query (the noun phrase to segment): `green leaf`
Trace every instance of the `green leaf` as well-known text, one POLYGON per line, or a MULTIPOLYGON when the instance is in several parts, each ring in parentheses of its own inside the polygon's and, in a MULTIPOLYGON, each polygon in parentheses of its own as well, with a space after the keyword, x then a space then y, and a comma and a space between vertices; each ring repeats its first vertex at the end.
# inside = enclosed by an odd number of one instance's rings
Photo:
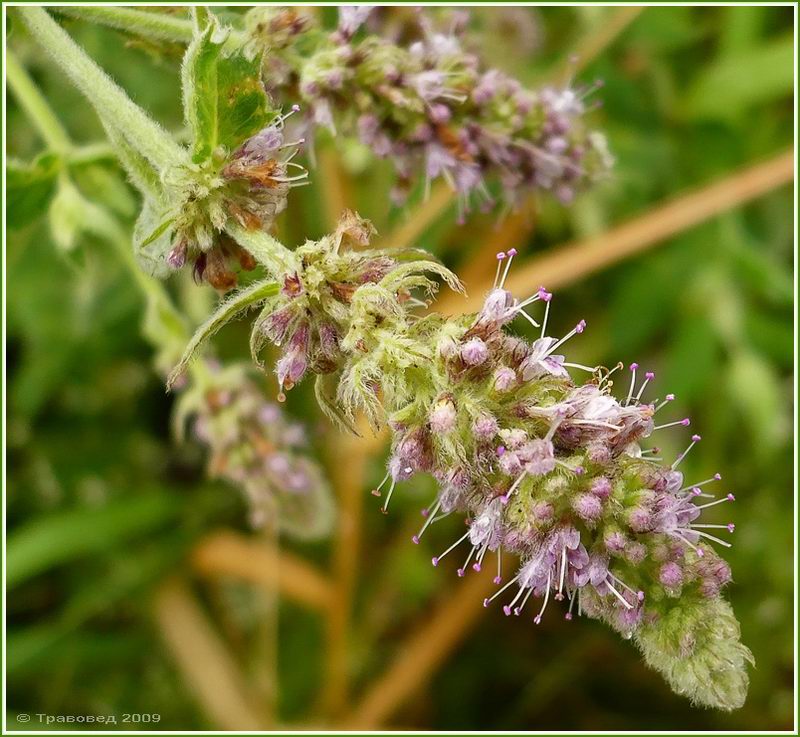
POLYGON ((9 160, 6 167, 7 200, 8 206, 6 210, 7 226, 12 229, 26 226, 42 215, 46 210, 56 184, 56 179, 61 167, 61 161, 56 154, 47 153, 40 155, 31 165, 9 160))
POLYGON ((175 500, 164 494, 150 494, 118 500, 97 509, 75 509, 39 518, 10 534, 7 543, 7 586, 12 588, 47 570, 70 562, 85 555, 98 554, 162 526, 175 516, 178 506, 175 500))
POLYGON ((224 325, 240 313, 272 296, 279 293, 279 285, 275 282, 260 281, 235 293, 230 297, 224 300, 219 307, 204 324, 199 327, 186 348, 180 361, 171 372, 167 381, 167 388, 171 388, 185 370, 203 344, 224 325))
POLYGON ((690 88, 685 101, 685 113, 692 118, 707 118, 728 120, 742 114, 755 105, 784 98, 788 100, 792 92, 794 81, 794 44, 791 36, 786 36, 734 55, 727 55, 705 69, 690 88))
POLYGON ((166 214, 149 201, 145 200, 140 214, 134 227, 133 237, 134 253, 141 269, 148 275, 162 279, 169 275, 171 271, 166 259, 172 247, 171 233, 167 227, 171 222, 166 214))
POLYGON ((154 242, 169 229, 170 225, 174 222, 175 218, 173 217, 169 217, 162 222, 162 223, 158 225, 152 233, 144 239, 140 245, 142 249, 154 242))
POLYGON ((192 161, 199 163, 208 159, 218 144, 217 75, 217 61, 222 49, 222 41, 214 40, 220 30, 216 22, 211 22, 193 39, 184 56, 181 75, 182 79, 184 113, 187 125, 192 135, 192 161))
POLYGON ((57 246, 65 252, 69 252, 77 246, 80 238, 88 234, 109 240, 118 236, 120 232, 119 227, 104 209, 86 199, 67 176, 63 175, 59 180, 57 192, 50 205, 48 213, 52 238, 57 246))
POLYGON ((53 619, 44 623, 13 630, 8 635, 8 672, 17 672, 40 664, 43 659, 53 655, 56 648, 63 643, 64 638, 93 617, 106 612, 118 602, 128 600, 140 594, 155 582, 160 580, 184 549, 183 541, 169 538, 138 552, 136 556, 120 556, 111 562, 103 577, 103 586, 98 586, 91 580, 75 591, 62 611, 53 619))
POLYGON ((263 87, 260 74, 261 60, 259 56, 250 60, 238 51, 222 55, 227 33, 209 13, 197 14, 198 22, 207 22, 188 48, 183 62, 182 75, 185 118, 193 137, 193 162, 198 163, 208 160, 219 145, 231 152, 264 127, 274 115, 263 87))
POLYGON ((54 242, 59 249, 66 252, 73 250, 78 243, 80 235, 87 230, 87 224, 91 222, 90 205, 68 178, 63 177, 59 182, 56 194, 50 204, 48 214, 51 234, 54 242))
POLYGON ((330 375, 320 374, 316 378, 314 386, 315 396, 319 406, 322 411, 326 416, 338 429, 349 432, 360 437, 360 435, 355 426, 345 414, 341 410, 335 400, 336 388, 336 379, 330 375))
POLYGON ((748 666, 754 664, 753 654, 740 641, 740 628, 730 604, 721 598, 699 599, 687 602, 686 597, 666 608, 660 615, 636 630, 635 639, 648 665, 661 673, 675 692, 688 698, 696 705, 729 711, 741 708, 746 698, 749 683, 748 666))
POLYGON ((267 125, 276 113, 271 107, 260 78, 261 56, 248 60, 242 53, 237 52, 229 56, 221 58, 218 65, 218 144, 224 146, 230 151, 235 150, 246 140, 257 133, 267 125))

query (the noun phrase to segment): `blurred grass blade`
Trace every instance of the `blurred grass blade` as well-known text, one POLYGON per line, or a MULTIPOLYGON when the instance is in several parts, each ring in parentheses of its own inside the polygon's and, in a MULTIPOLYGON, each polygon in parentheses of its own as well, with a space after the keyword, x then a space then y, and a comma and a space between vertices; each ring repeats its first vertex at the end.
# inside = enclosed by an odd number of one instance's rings
POLYGON ((794 43, 791 36, 786 36, 778 40, 769 42, 735 55, 727 55, 705 69, 688 92, 685 104, 685 113, 692 118, 713 118, 727 120, 742 114, 755 105, 791 96, 794 82, 794 43))
POLYGON ((49 569, 72 561, 85 555, 100 553, 156 529, 175 517, 179 506, 176 500, 161 494, 149 494, 134 498, 116 501, 98 509, 76 509, 40 518, 11 533, 7 543, 7 585, 10 589, 49 569))

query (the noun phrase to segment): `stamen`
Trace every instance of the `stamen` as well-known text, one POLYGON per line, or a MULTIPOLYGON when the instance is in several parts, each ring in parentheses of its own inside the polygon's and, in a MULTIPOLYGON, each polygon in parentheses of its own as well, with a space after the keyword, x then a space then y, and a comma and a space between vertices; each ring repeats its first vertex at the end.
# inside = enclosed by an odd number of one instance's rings
POLYGON ((388 479, 390 475, 390 473, 388 470, 383 479, 377 487, 372 490, 372 495, 377 496, 381 496, 381 489, 388 479))
POLYGON ((580 320, 573 330, 571 331, 547 350, 547 355, 551 354, 558 348, 566 342, 572 337, 577 334, 581 334, 585 330, 586 324, 586 320, 580 320))
POLYGON ((548 571, 548 576, 545 595, 542 607, 540 611, 533 620, 536 625, 541 623, 542 616, 547 606, 549 599, 550 590, 552 574, 548 571))
POLYGON ((626 590, 631 593, 635 595, 639 601, 643 601, 645 597, 644 592, 640 590, 638 591, 635 590, 619 578, 613 574, 609 573, 612 579, 620 585, 626 590))
POLYGON ((656 406, 654 412, 656 412, 662 408, 675 399, 675 394, 667 394, 662 402, 656 406))
POLYGON ((485 598, 483 603, 484 607, 488 607, 490 603, 512 585, 519 579, 519 574, 513 578, 506 584, 502 588, 497 591, 489 598, 485 598))
POLYGON ((419 544, 420 539, 428 527, 432 524, 435 519, 436 514, 441 504, 440 500, 437 500, 432 510, 424 510, 424 516, 426 516, 426 520, 418 534, 417 534, 412 537, 413 544, 419 544))
POLYGON ((580 364, 564 362, 561 366, 578 369, 586 371, 590 373, 595 373, 599 368, 598 366, 590 367, 580 364))
POLYGON ((563 589, 565 577, 567 566, 567 554, 566 545, 562 549, 561 564, 561 568, 558 592, 555 598, 559 601, 563 599, 563 589))
POLYGON ((645 379, 636 396, 634 401, 637 403, 639 402, 644 391, 649 381, 653 379, 655 375, 653 372, 647 372, 645 375, 645 379))
POLYGON ((503 275, 499 283, 499 287, 502 288, 505 283, 507 277, 509 272, 510 267, 514 257, 517 253, 516 248, 512 248, 507 252, 508 258, 503 275))
POLYGON ((525 318, 533 327, 538 328, 539 324, 527 313, 523 309, 518 310, 519 314, 525 318))
POLYGON ((493 289, 497 288, 499 279, 502 262, 506 257, 506 255, 504 252, 500 252, 496 255, 497 261, 497 268, 495 278, 493 285, 493 289))
POLYGON ((723 546, 728 548, 732 547, 732 544, 719 538, 707 533, 697 530, 693 527, 689 530, 700 536, 711 540, 723 546))
POLYGON ((380 510, 384 514, 388 514, 388 506, 396 486, 396 481, 392 480, 387 496, 383 505, 380 510))
POLYGON ((634 362, 635 363, 630 364, 631 377, 631 381, 628 394, 625 401, 625 405, 629 405, 632 398, 635 385, 636 377, 636 371, 638 367, 638 364, 634 362))
POLYGON ((516 603, 523 594, 525 588, 520 587, 514 598, 510 604, 503 606, 503 610, 506 616, 510 616, 514 607, 516 603))
POLYGON ((721 499, 701 505, 696 507, 698 509, 703 509, 718 505, 723 503, 735 501, 735 497, 731 492, 727 496, 721 499))
POLYGON ((569 601, 569 606, 568 611, 565 615, 565 619, 568 621, 572 620, 573 617, 572 612, 574 604, 578 596, 579 589, 575 589, 577 590, 573 591, 569 601))
POLYGON ((488 549, 488 543, 481 548, 475 563, 473 564, 473 568, 476 572, 480 572, 482 567, 483 560, 488 549))
POLYGON ((610 581, 606 578, 605 583, 606 585, 613 594, 619 599, 626 609, 631 610, 633 607, 614 587, 610 581))
POLYGON ((687 449, 681 454, 680 454, 671 467, 673 470, 679 465, 694 446, 698 442, 702 439, 700 435, 692 435, 691 442, 687 449))
POLYGON ((526 605, 528 600, 534 591, 532 587, 528 589, 526 594, 520 606, 514 609, 514 615, 519 616, 524 609, 526 605))
POLYGON ((514 309, 520 309, 541 300, 548 301, 551 299, 552 295, 546 291, 541 286, 537 292, 523 300, 521 303, 515 303, 514 309))
POLYGON ((506 494, 502 495, 500 498, 502 504, 507 505, 509 501, 512 494, 523 480, 527 472, 523 470, 506 494))
POLYGON ((675 426, 681 425, 685 427, 690 425, 690 418, 687 417, 681 420, 671 422, 656 426, 653 429, 654 431, 664 429, 675 426))
POLYGON ((562 408, 556 409, 556 416, 551 425, 544 439, 549 442, 551 441, 555 433, 564 420, 564 414, 565 410, 562 408))
POLYGON ((493 581, 494 585, 499 585, 502 581, 502 553, 500 548, 498 548, 497 555, 497 574, 493 581))
POLYGON ((704 557, 704 551, 696 546, 677 531, 672 531, 667 533, 674 537, 677 537, 689 547, 694 550, 699 557, 704 557))
POLYGON ((712 529, 725 529, 732 533, 735 531, 735 523, 729 523, 727 524, 693 524, 689 526, 693 529, 697 528, 712 529))
POLYGON ((469 529, 467 532, 440 555, 432 558, 432 563, 434 567, 438 566, 439 562, 448 554, 464 541, 470 535, 469 529))
POLYGON ((542 300, 544 300, 546 304, 545 311, 542 324, 541 337, 545 337, 546 328, 549 316, 550 305, 552 298, 552 293, 546 292, 543 287, 540 287, 538 294, 542 300))
POLYGON ((594 420, 580 419, 570 419, 569 424, 585 425, 595 427, 603 427, 618 431, 622 429, 622 426, 616 425, 606 422, 594 420))
POLYGON ((463 566, 457 570, 457 574, 459 577, 463 577, 470 562, 474 554, 477 549, 476 546, 472 546, 472 547, 463 566))
POLYGON ((678 493, 688 491, 692 489, 698 488, 713 482, 721 480, 722 478, 721 474, 716 473, 713 477, 680 489, 678 493))

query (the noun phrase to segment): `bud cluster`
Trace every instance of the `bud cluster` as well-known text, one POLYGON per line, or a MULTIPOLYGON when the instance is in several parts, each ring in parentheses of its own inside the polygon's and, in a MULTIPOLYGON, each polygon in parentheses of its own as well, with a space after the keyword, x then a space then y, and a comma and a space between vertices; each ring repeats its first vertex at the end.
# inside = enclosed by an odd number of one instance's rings
POLYGON ((285 141, 285 120, 300 109, 294 105, 289 113, 277 116, 270 124, 244 142, 232 153, 220 148, 211 159, 199 164, 190 164, 170 172, 167 184, 174 193, 176 202, 172 246, 167 256, 167 264, 178 270, 191 261, 196 281, 206 281, 217 290, 228 291, 237 285, 237 269, 252 270, 258 265, 252 254, 224 232, 230 219, 247 231, 269 230, 278 214, 285 210, 289 188, 306 183, 307 171, 293 160, 303 140, 285 141))
MULTIPOLYGON (((279 400, 310 371, 320 379, 332 374, 339 377, 338 394, 346 416, 352 420, 355 409, 366 410, 376 425, 382 413, 378 399, 378 386, 390 382, 399 362, 413 362, 417 341, 405 335, 414 319, 407 309, 425 304, 410 294, 418 288, 430 294, 437 286, 430 276, 438 275, 456 289, 461 286, 451 273, 423 252, 412 249, 392 252, 365 248, 375 231, 372 223, 346 210, 333 234, 299 247, 292 254, 293 265, 279 279, 279 293, 265 300, 251 332, 251 353, 258 364, 260 350, 269 342, 282 349, 276 367, 279 386, 279 400)), ((318 399, 322 389, 318 383, 318 399)))
POLYGON ((399 178, 393 199, 403 202, 418 171, 424 172, 428 182, 442 176, 459 195, 462 215, 476 198, 486 207, 493 205, 491 186, 498 182, 507 201, 514 204, 525 190, 548 190, 564 203, 571 201, 578 189, 606 173, 612 162, 603 136, 585 125, 586 99, 597 87, 575 88, 570 84, 531 90, 501 71, 484 68, 478 56, 463 49, 457 25, 447 33, 438 32, 422 13, 418 13, 413 42, 401 46, 379 35, 358 33, 370 11, 370 7, 340 8, 340 25, 334 33, 325 35, 295 9, 257 8, 248 13, 249 47, 266 51, 264 79, 276 99, 287 99, 299 93, 313 123, 340 134, 355 135, 379 157, 391 159, 399 178))
POLYGON ((209 452, 208 472, 210 477, 223 479, 243 491, 249 506, 251 525, 257 528, 276 522, 282 530, 301 538, 317 538, 329 532, 333 516, 333 505, 329 489, 320 468, 308 455, 306 432, 302 425, 288 419, 278 404, 267 400, 255 382, 239 367, 234 366, 221 370, 208 366, 208 379, 201 386, 189 388, 181 397, 176 408, 175 420, 177 435, 183 436, 187 428, 191 437, 207 447, 209 452))

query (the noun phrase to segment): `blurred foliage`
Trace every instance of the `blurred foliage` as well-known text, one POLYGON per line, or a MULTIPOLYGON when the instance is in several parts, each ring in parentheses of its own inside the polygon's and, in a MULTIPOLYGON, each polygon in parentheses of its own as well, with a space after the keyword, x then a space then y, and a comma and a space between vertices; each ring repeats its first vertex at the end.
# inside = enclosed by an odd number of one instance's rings
MULTIPOLYGON (((10 94, 8 153, 16 162, 8 173, 8 651, 10 728, 17 713, 102 714, 161 713, 160 729, 213 728, 183 682, 153 628, 150 604, 153 589, 169 572, 184 569, 187 549, 206 532, 226 525, 246 530, 246 510, 233 489, 204 480, 200 449, 174 445, 167 428, 172 400, 151 368, 151 352, 139 335, 141 299, 111 250, 79 231, 72 252, 59 251, 48 230, 46 208, 54 183, 54 165, 10 94)), ((792 198, 788 187, 674 238, 653 251, 558 292, 554 315, 560 329, 585 316, 592 329, 574 347, 573 361, 612 364, 634 360, 657 371, 660 384, 678 395, 678 416, 689 413, 705 440, 687 461, 690 478, 722 472, 726 488, 736 493, 736 545, 727 556, 736 577, 729 593, 757 663, 746 707, 730 715, 694 710, 643 665, 631 646, 597 623, 549 618, 537 629, 525 620, 487 615, 419 696, 400 708, 393 726, 438 729, 790 729, 793 720, 792 341, 792 198)), ((605 80, 596 117, 618 159, 613 179, 566 210, 548 201, 539 202, 535 234, 517 247, 523 254, 544 251, 569 238, 595 234, 674 195, 788 148, 793 138, 792 8, 734 5, 730 7, 648 7, 580 76, 605 80)), ((349 663, 358 688, 372 683, 396 651, 396 643, 426 621, 432 606, 456 580, 430 567, 431 546, 450 539, 446 529, 418 548, 409 544, 409 522, 434 492, 430 480, 419 479, 401 489, 388 519, 367 499, 349 663)), ((567 68, 565 60, 605 24, 615 9, 591 6, 527 8, 474 8, 471 38, 493 61, 532 85, 567 68)), ((69 21, 69 32, 146 108, 173 130, 179 125, 177 60, 111 31, 69 21)), ((284 602, 280 614, 280 711, 285 722, 313 723, 322 674, 323 624, 319 616, 284 602)), ((197 583, 197 590, 246 673, 254 669, 252 642, 263 614, 257 594, 245 584, 197 583)), ((103 132, 88 107, 13 23, 10 43, 77 142, 101 141, 103 132)), ((386 234, 406 216, 387 206, 388 169, 353 142, 341 150, 350 203, 386 234)), ((477 215, 460 229, 449 211, 417 243, 441 254, 456 271, 468 265, 497 216, 477 215)), ((289 244, 319 236, 327 229, 323 186, 294 191, 280 227, 289 244)), ((76 180, 84 195, 132 221, 135 203, 110 162, 87 166, 76 180)), ((307 386, 293 392, 288 408, 314 427, 320 444, 332 431, 320 419, 307 386)), ((247 326, 236 324, 215 340, 222 360, 243 356, 247 326)), ((170 287, 198 322, 211 301, 177 283, 170 287)), ((324 570, 330 568, 328 546, 293 547, 324 570)), ((383 476, 381 452, 370 463, 370 483, 383 476)), ((678 435, 664 439, 665 458, 678 452, 678 435)))

